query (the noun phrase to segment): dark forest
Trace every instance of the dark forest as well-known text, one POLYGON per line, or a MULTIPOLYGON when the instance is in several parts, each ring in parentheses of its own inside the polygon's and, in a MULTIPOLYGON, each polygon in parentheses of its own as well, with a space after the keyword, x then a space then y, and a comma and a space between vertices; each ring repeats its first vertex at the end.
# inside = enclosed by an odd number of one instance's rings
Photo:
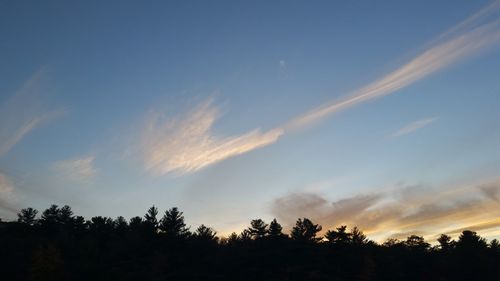
POLYGON ((282 227, 276 219, 269 222, 257 219, 251 221, 248 228, 238 234, 234 233, 225 238, 219 238, 215 230, 204 225, 192 230, 186 225, 183 213, 176 208, 171 208, 161 215, 153 205, 144 216, 133 217, 128 221, 122 216, 115 219, 99 216, 87 220, 81 216, 76 216, 69 206, 60 207, 53 205, 38 215, 38 211, 31 208, 20 210, 17 221, 0 222, 0 238, 2 250, 0 265, 2 280, 266 280, 500 280, 500 245, 496 239, 488 241, 472 231, 463 231, 456 241, 444 234, 439 236, 437 245, 432 245, 419 236, 411 235, 405 240, 389 239, 381 244, 371 241, 356 227, 350 229, 342 225, 322 233, 322 227, 307 218, 299 218, 289 234, 284 233, 282 227))

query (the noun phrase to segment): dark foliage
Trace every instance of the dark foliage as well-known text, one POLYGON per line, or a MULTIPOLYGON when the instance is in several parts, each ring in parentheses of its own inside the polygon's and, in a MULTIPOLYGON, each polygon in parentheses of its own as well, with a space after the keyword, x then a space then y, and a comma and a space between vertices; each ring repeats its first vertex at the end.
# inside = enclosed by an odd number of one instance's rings
POLYGON ((20 210, 17 221, 9 222, 0 221, 0 239, 1 243, 0 270, 1 280, 264 280, 463 280, 500 280, 500 243, 495 239, 489 243, 474 232, 465 230, 456 241, 444 234, 437 239, 438 245, 432 246, 419 236, 413 235, 402 241, 391 239, 381 245, 369 240, 356 226, 349 231, 345 225, 326 231, 325 237, 317 236, 322 227, 305 218, 298 219, 289 236, 283 233, 282 227, 275 218, 269 224, 260 219, 251 220, 250 227, 239 234, 233 233, 228 237, 219 239, 214 229, 201 224, 192 234, 186 225, 183 214, 176 208, 168 209, 158 221, 158 208, 152 206, 143 217, 132 217, 128 223, 122 216, 115 219, 99 216, 94 217, 87 221, 82 216, 75 216, 69 206, 59 207, 53 204, 37 218, 38 212, 31 208, 20 210))

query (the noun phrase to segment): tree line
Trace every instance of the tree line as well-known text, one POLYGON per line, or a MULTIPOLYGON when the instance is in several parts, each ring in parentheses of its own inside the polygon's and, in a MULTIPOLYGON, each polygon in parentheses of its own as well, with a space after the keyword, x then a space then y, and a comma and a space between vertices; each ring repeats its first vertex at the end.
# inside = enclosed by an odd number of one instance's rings
POLYGON ((464 230, 456 240, 445 234, 440 235, 436 245, 431 245, 421 236, 411 235, 404 240, 390 239, 380 244, 368 239, 364 233, 356 227, 349 229, 344 225, 328 230, 321 236, 322 226, 307 218, 299 218, 289 234, 283 233, 283 228, 275 218, 268 223, 261 219, 251 220, 249 227, 238 233, 233 233, 227 237, 219 237, 214 229, 203 224, 193 230, 186 225, 183 213, 174 207, 160 215, 157 206, 150 207, 144 216, 133 217, 127 221, 122 215, 114 219, 97 215, 88 220, 73 213, 71 207, 52 205, 38 216, 38 211, 32 208, 21 209, 17 221, 0 222, 0 279, 5 280, 500 280, 500 243, 495 238, 489 242, 473 231, 464 230))

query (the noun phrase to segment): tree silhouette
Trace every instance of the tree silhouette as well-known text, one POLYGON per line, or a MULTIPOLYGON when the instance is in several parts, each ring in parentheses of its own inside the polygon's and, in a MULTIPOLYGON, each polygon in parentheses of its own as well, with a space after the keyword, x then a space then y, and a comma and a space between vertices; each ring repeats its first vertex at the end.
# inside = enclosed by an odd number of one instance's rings
POLYGON ((393 247, 397 246, 401 244, 401 241, 397 240, 399 239, 393 238, 388 238, 382 245, 382 246, 387 247, 393 247))
POLYGON ((226 244, 229 245, 236 245, 238 243, 239 239, 239 238, 236 232, 232 232, 228 237, 226 240, 226 244))
POLYGON ((87 226, 86 222, 84 217, 80 216, 76 216, 73 218, 72 227, 73 231, 74 231, 77 233, 81 234, 86 230, 87 226))
POLYGON ((213 229, 202 224, 196 230, 194 234, 194 237, 197 239, 204 241, 212 241, 216 242, 218 240, 216 236, 217 233, 213 229))
POLYGON ((457 242, 457 248, 461 249, 462 250, 468 250, 485 249, 487 246, 485 239, 480 237, 476 232, 468 230, 466 230, 461 233, 457 242))
POLYGON ((351 242, 352 233, 347 232, 347 226, 343 226, 337 227, 336 230, 328 230, 325 235, 325 237, 330 243, 340 245, 345 245, 351 242))
POLYGON ((248 229, 253 239, 259 239, 264 237, 267 235, 268 229, 267 231, 268 224, 267 224, 261 219, 256 219, 251 221, 251 227, 248 229))
POLYGON ((167 237, 178 238, 185 238, 190 235, 188 227, 187 229, 184 219, 183 213, 179 211, 175 206, 169 210, 165 211, 164 215, 160 222, 160 229, 167 237))
POLYGON ((21 210, 20 213, 17 214, 18 218, 18 222, 32 226, 33 225, 36 223, 36 216, 38 213, 38 211, 30 207, 31 208, 26 208, 21 210))
POLYGON ((44 210, 41 217, 40 222, 42 225, 49 226, 55 225, 60 222, 59 221, 59 217, 60 211, 57 205, 53 204, 48 209, 44 210))
POLYGON ((21 209, 16 222, 0 222, 0 239, 2 247, 0 258, 0 280, 73 280, 77 281, 92 280, 270 280, 370 280, 376 281, 397 280, 476 280, 497 281, 500 274, 500 243, 495 238, 489 242, 473 231, 463 231, 456 243, 448 235, 441 235, 438 239, 440 250, 429 245, 422 236, 412 235, 402 242, 391 238, 381 245, 367 239, 361 230, 355 227, 348 231, 345 225, 326 232, 324 242, 318 235, 322 227, 305 218, 298 219, 290 233, 292 239, 287 239, 280 224, 274 218, 268 225, 259 218, 250 222, 251 227, 242 231, 238 236, 234 231, 227 239, 218 239, 215 230, 202 224, 191 235, 181 212, 176 208, 168 209, 158 224, 156 206, 151 207, 144 217, 132 217, 129 224, 121 215, 115 219, 103 216, 96 216, 87 221, 81 216, 75 216, 69 206, 52 205, 44 211, 37 224, 35 210, 31 208, 21 209), (150 231, 157 221, 158 231, 150 231))
POLYGON ((114 223, 116 230, 122 233, 126 231, 128 227, 128 223, 127 222, 123 216, 119 216, 115 219, 114 223))
POLYGON ((494 251, 497 252, 499 252, 500 250, 500 243, 498 239, 494 239, 490 241, 489 248, 494 251))
POLYGON ((274 218, 269 225, 268 234, 269 237, 274 239, 279 238, 285 237, 285 233, 284 235, 282 231, 282 226, 277 222, 276 218, 274 218))
POLYGON ((151 231, 155 233, 158 227, 158 222, 157 217, 158 213, 158 209, 153 205, 154 206, 150 207, 144 217, 144 222, 145 226, 151 231))
POLYGON ((99 234, 106 234, 111 233, 114 228, 114 223, 113 219, 107 217, 97 216, 96 216, 91 218, 89 228, 92 232, 99 234))
POLYGON ((136 235, 143 232, 144 230, 143 218, 139 216, 135 216, 135 217, 130 218, 129 223, 129 230, 136 235))
POLYGON ((410 235, 404 243, 405 246, 413 250, 423 251, 427 250, 430 246, 430 244, 426 242, 425 241, 423 237, 416 235, 410 235))
POLYGON ((359 246, 367 244, 369 241, 364 233, 357 227, 353 227, 351 231, 351 244, 359 246))
POLYGON ((292 228, 291 233, 291 238, 294 240, 304 242, 316 242, 321 240, 321 238, 317 238, 316 236, 318 232, 322 230, 322 226, 315 224, 310 220, 306 218, 300 219, 300 218, 296 221, 296 225, 292 228))
POLYGON ((61 224, 68 226, 72 225, 73 221, 73 213, 72 209, 68 205, 64 205, 63 207, 59 209, 58 215, 58 219, 61 224))
POLYGON ((247 229, 244 229, 240 234, 238 238, 239 241, 243 242, 247 242, 251 240, 252 240, 252 236, 251 232, 247 229))
POLYGON ((446 251, 450 250, 452 246, 452 242, 451 237, 445 234, 441 234, 437 241, 439 243, 441 251, 446 251))

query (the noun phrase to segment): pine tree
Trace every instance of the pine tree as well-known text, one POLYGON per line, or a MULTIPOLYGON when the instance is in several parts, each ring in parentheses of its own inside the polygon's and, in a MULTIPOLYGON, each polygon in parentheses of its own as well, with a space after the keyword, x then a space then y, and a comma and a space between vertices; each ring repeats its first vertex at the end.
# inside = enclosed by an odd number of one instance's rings
POLYGON ((296 224, 292 229, 291 233, 291 237, 293 240, 305 242, 316 242, 320 240, 321 240, 321 238, 317 238, 316 236, 319 231, 323 228, 319 225, 315 224, 310 220, 306 218, 301 219, 299 218, 296 223, 296 224))
POLYGON ((160 230, 169 237, 176 238, 185 238, 190 235, 189 228, 187 228, 184 219, 183 213, 179 211, 175 206, 169 210, 165 211, 164 215, 160 222, 160 230))
POLYGON ((253 239, 259 239, 265 237, 268 231, 267 229, 268 225, 261 219, 256 219, 251 221, 251 226, 248 230, 250 233, 253 239))
POLYGON ((123 216, 120 216, 115 219, 115 229, 120 232, 124 232, 126 231, 128 227, 128 223, 127 222, 123 216))
POLYGON ((238 237, 238 240, 241 242, 247 242, 251 240, 252 238, 252 236, 249 230, 248 229, 244 229, 240 234, 238 237))
POLYGON ((444 251, 448 251, 451 247, 451 237, 445 234, 441 234, 439 238, 437 240, 440 245, 441 250, 444 251))
POLYGON ((36 222, 36 216, 38 213, 38 211, 30 207, 31 208, 26 208, 21 210, 21 212, 17 214, 18 218, 18 222, 29 225, 34 225, 36 222))
POLYGON ((345 245, 351 242, 351 238, 352 234, 346 231, 347 227, 348 226, 341 226, 336 228, 336 230, 328 230, 325 235, 325 237, 330 243, 340 245, 345 245))
POLYGON ((353 245, 357 245, 360 246, 368 243, 369 241, 364 233, 355 226, 355 227, 352 228, 351 233, 351 242, 353 245))
POLYGON ((282 231, 282 226, 277 222, 276 218, 274 218, 269 225, 268 234, 269 237, 272 238, 280 238, 285 236, 282 231))
POLYGON ((196 230, 194 234, 194 237, 197 239, 205 241, 217 241, 216 233, 213 229, 202 224, 196 230))
POLYGON ((154 206, 150 207, 144 217, 144 222, 146 226, 147 227, 151 230, 155 232, 157 232, 156 231, 158 227, 158 222, 157 217, 158 213, 158 209, 153 205, 154 206))

